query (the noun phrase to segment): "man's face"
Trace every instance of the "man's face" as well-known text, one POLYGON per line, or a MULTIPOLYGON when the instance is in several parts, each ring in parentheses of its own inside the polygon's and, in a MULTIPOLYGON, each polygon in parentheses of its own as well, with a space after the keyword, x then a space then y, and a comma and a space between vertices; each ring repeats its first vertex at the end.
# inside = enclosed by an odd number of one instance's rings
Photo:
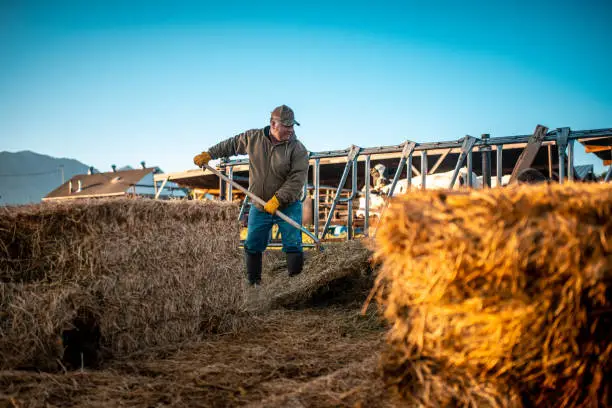
POLYGON ((294 126, 292 125, 288 126, 284 125, 277 120, 273 119, 272 118, 271 123, 270 132, 274 138, 278 141, 284 141, 288 140, 293 135, 294 131, 294 126))

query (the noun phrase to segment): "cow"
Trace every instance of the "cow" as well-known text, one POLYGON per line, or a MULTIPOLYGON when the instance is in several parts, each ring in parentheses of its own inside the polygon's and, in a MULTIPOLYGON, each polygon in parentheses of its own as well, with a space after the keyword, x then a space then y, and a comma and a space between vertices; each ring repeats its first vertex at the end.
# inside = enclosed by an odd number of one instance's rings
MULTIPOLYGON (((431 174, 426 176, 426 189, 448 189, 452 179, 453 171, 431 174)), ((370 194, 370 207, 369 212, 370 216, 380 216, 380 211, 384 205, 385 199, 392 185, 388 184, 377 191, 370 194)), ((454 185, 453 189, 458 189, 466 186, 468 173, 466 168, 461 168, 454 185)), ((395 187, 392 195, 395 196, 405 193, 408 189, 408 184, 407 179, 400 179, 395 187)), ((356 217, 361 218, 365 218, 365 186, 361 192, 359 200, 359 208, 356 212, 356 217)), ((482 179, 472 172, 472 188, 482 188, 483 184, 482 179)), ((412 189, 420 189, 422 184, 422 176, 416 176, 411 179, 412 189)), ((496 179, 492 178, 492 187, 495 183, 496 179)))

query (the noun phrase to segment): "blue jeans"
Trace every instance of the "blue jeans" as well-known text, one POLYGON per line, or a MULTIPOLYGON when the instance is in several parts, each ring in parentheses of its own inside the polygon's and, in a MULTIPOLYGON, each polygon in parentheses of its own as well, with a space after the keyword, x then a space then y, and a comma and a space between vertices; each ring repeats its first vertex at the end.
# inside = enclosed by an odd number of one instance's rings
MULTIPOLYGON (((302 252, 302 232, 277 216, 278 215, 272 215, 252 205, 249 212, 247 238, 244 246, 246 252, 251 254, 264 252, 268 245, 273 224, 277 223, 281 234, 283 248, 283 252, 287 253, 296 252, 302 252)), ((279 210, 299 224, 302 225, 302 201, 297 201, 279 210)))

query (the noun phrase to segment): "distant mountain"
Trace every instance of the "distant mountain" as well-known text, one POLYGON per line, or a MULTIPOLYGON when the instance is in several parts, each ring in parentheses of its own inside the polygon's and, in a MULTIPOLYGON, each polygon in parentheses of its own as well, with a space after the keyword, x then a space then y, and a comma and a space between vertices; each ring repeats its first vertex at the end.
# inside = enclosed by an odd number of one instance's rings
POLYGON ((0 205, 15 205, 40 202, 43 197, 65 181, 78 174, 86 174, 89 167, 75 159, 57 158, 28 151, 23 151, 14 153, 3 151, 0 155, 0 205))

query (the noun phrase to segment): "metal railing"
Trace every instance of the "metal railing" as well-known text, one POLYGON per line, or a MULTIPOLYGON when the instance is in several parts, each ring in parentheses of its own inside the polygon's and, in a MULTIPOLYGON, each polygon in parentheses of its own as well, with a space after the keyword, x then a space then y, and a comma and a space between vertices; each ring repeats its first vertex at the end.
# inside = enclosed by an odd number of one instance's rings
MULTIPOLYGON (((342 150, 315 152, 310 152, 310 161, 312 168, 312 182, 305 185, 302 200, 308 197, 308 191, 312 191, 313 205, 313 217, 312 234, 318 240, 322 240, 326 237, 331 226, 338 203, 346 204, 348 208, 346 223, 348 240, 354 238, 353 214, 353 201, 360 194, 365 197, 364 220, 363 235, 369 235, 370 221, 370 202, 371 194, 370 171, 372 158, 384 154, 397 154, 398 164, 392 181, 385 195, 387 199, 392 197, 405 167, 407 188, 411 189, 413 173, 418 172, 413 163, 414 155, 420 156, 421 166, 420 173, 422 190, 427 187, 427 175, 430 174, 428 163, 428 152, 448 150, 431 169, 435 170, 450 151, 455 150, 459 152, 448 188, 453 188, 457 180, 461 167, 467 166, 467 185, 472 187, 473 167, 473 153, 476 149, 482 154, 482 183, 485 188, 491 186, 491 153, 494 148, 496 152, 495 178, 498 186, 502 186, 503 166, 503 153, 505 145, 525 144, 523 152, 515 164, 513 174, 521 167, 529 167, 540 147, 543 143, 556 145, 558 152, 558 182, 563 184, 566 178, 571 181, 574 179, 574 141, 580 139, 612 137, 612 128, 590 130, 572 131, 568 128, 560 128, 550 131, 539 125, 533 135, 525 135, 494 137, 484 134, 479 138, 467 135, 463 138, 455 141, 420 143, 407 141, 399 145, 362 148, 354 145, 342 150), (321 161, 335 158, 347 160, 339 181, 322 230, 320 231, 321 161), (364 185, 361 193, 358 189, 358 162, 364 162, 364 185), (347 197, 342 197, 349 174, 351 178, 351 186, 347 197)), ((233 180, 235 166, 248 165, 248 158, 221 161, 219 167, 228 179, 233 180)), ((232 199, 233 190, 232 183, 226 183, 220 178, 219 183, 220 199, 232 199)), ((242 204, 239 217, 243 218, 248 201, 246 197, 242 204)), ((604 178, 606 182, 612 180, 612 165, 604 178)), ((552 163, 549 156, 549 164, 552 173, 552 163)))

